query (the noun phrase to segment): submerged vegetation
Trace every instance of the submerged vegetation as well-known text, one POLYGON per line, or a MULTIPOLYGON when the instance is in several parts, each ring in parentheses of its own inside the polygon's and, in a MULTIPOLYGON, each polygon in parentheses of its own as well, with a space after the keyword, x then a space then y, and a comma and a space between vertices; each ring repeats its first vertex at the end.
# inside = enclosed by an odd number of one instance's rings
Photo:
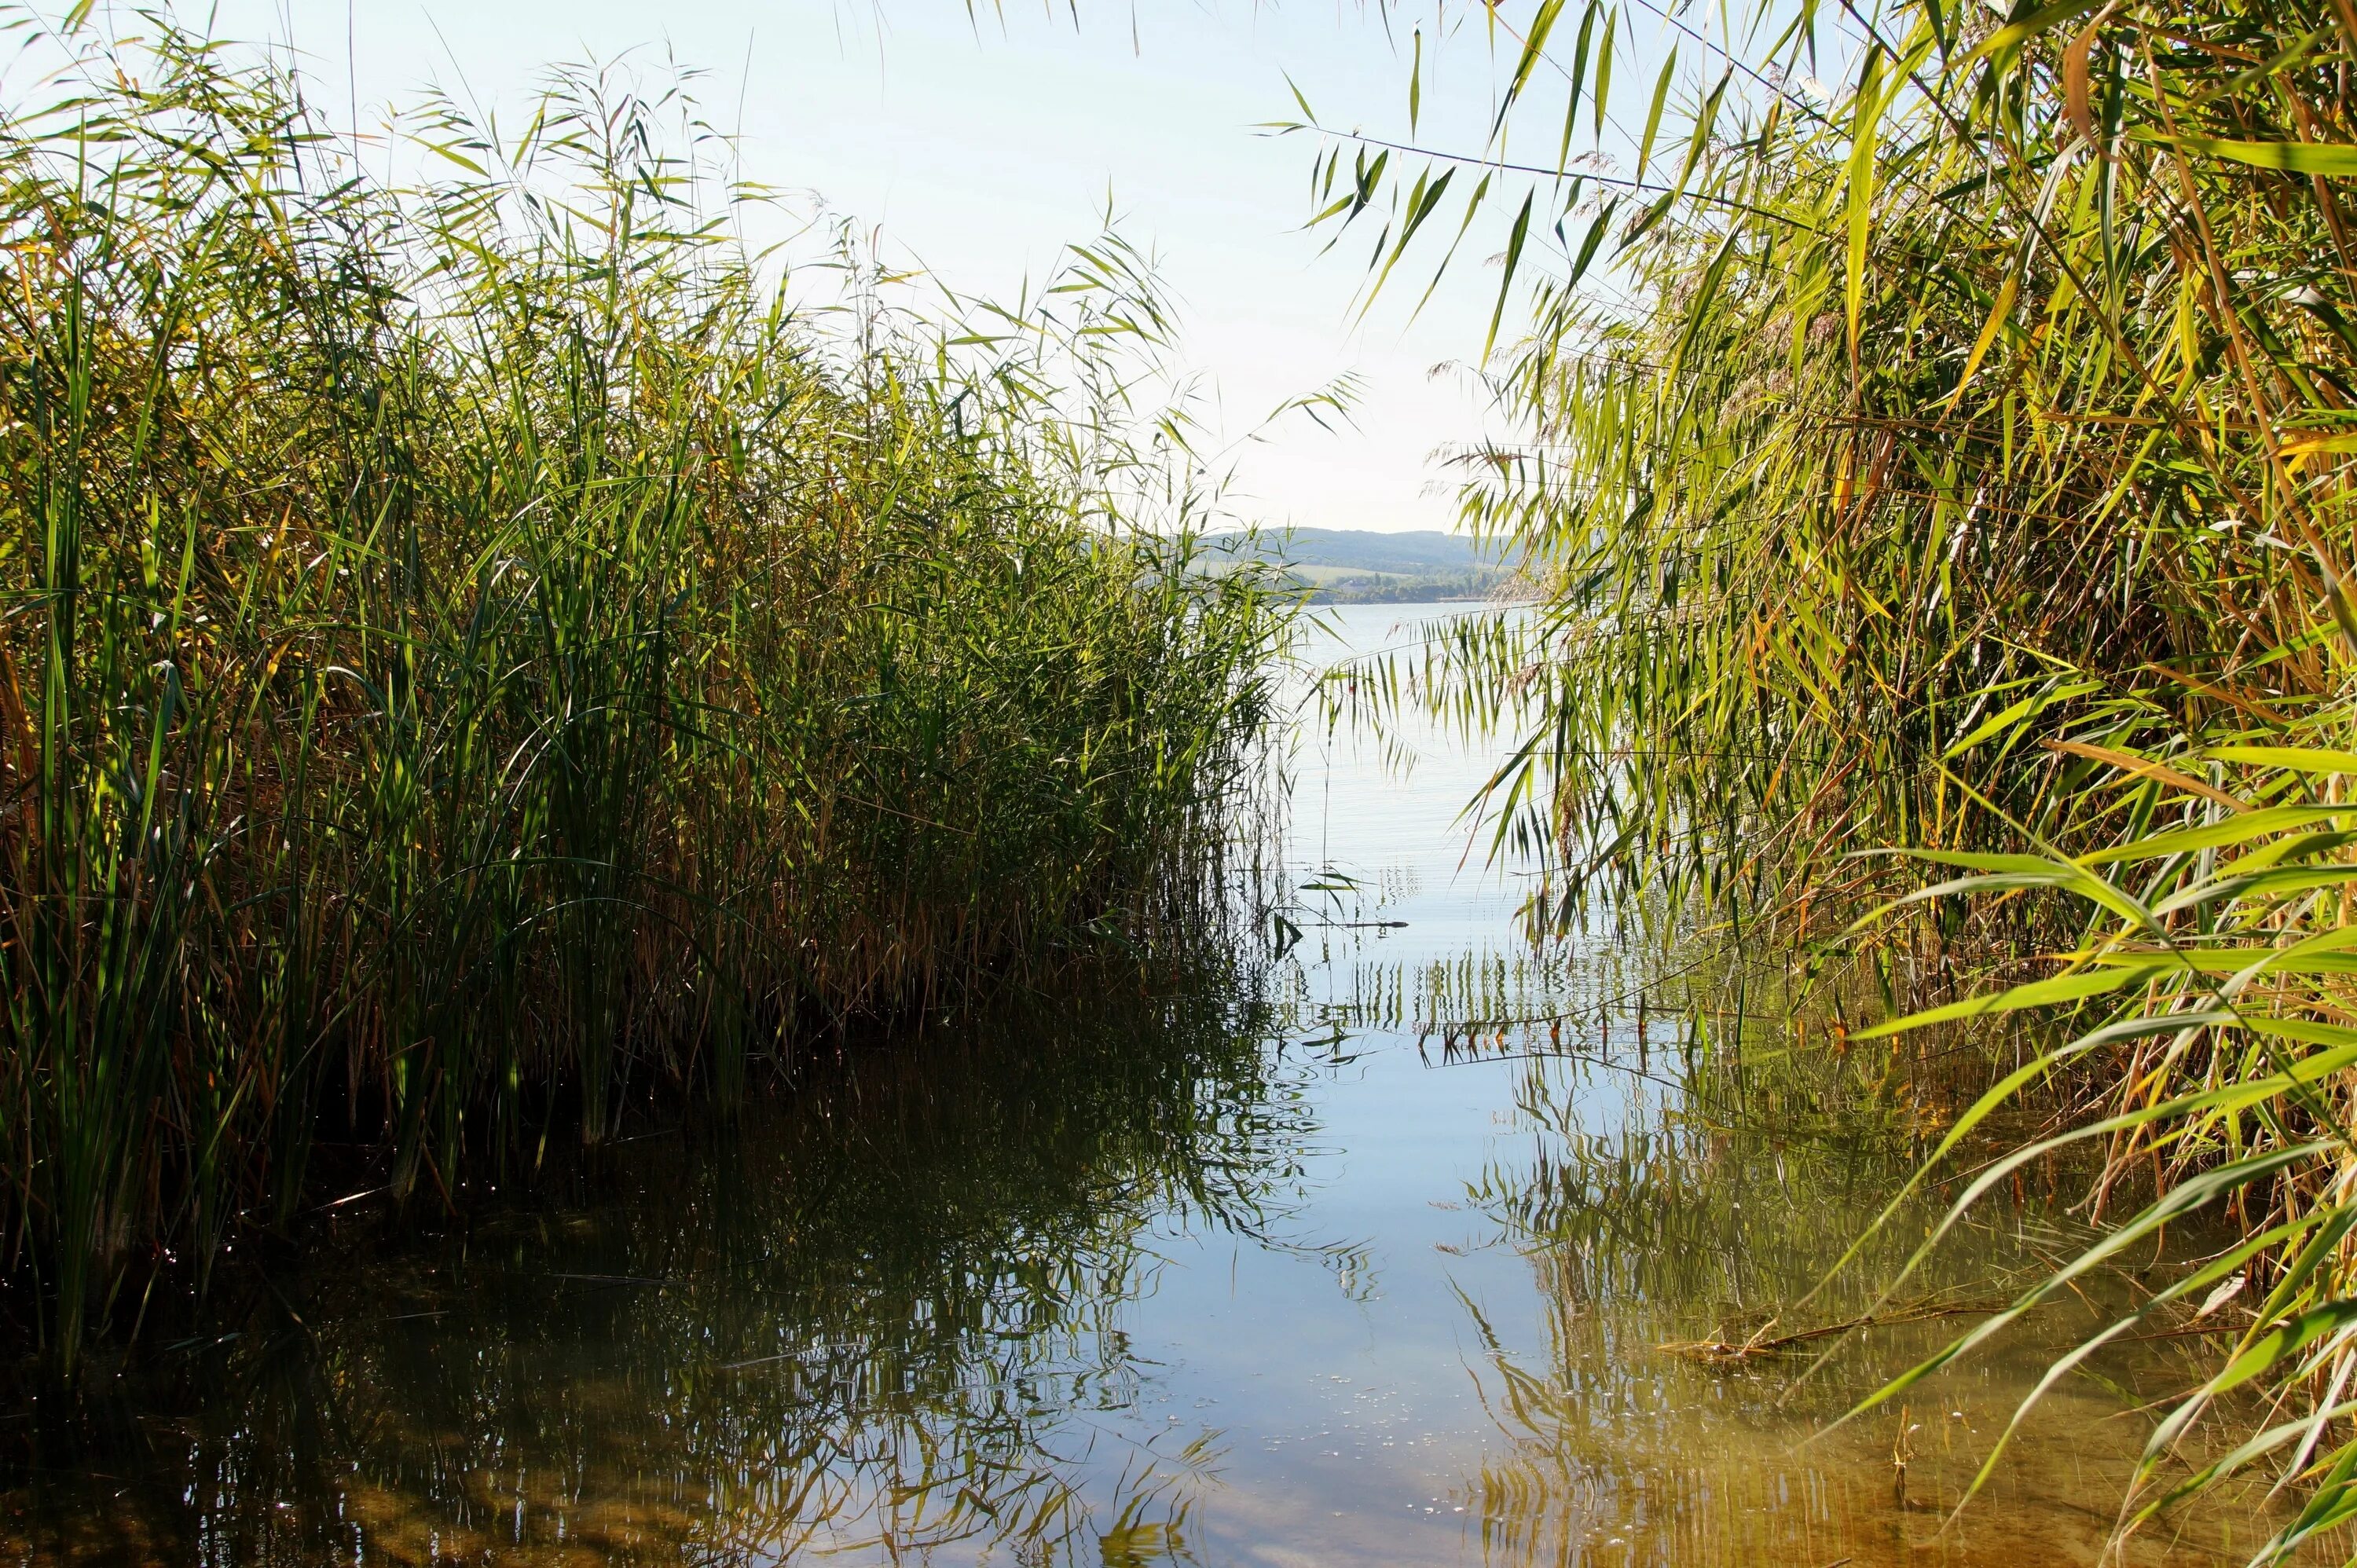
POLYGON ((1188 570, 1202 483, 1174 423, 1129 405, 1168 323, 1148 265, 1116 238, 1080 249, 1044 301, 939 327, 884 302, 888 283, 847 246, 788 282, 741 237, 759 203, 678 87, 645 96, 613 73, 559 72, 530 118, 504 131, 437 103, 393 150, 442 173, 404 184, 371 177, 291 78, 155 22, 145 43, 51 40, 75 53, 48 106, 13 106, 0 126, 0 1247, 18 1312, 69 1364, 92 1322, 131 1323, 158 1278, 201 1271, 241 1228, 285 1224, 334 1179, 446 1203, 463 1178, 536 1165, 552 1138, 601 1140, 647 1095, 697 1091, 732 1101, 755 1069, 825 1033, 927 1011, 1106 950, 1145 956, 1220 916, 1215 865, 1265 711, 1264 671, 1282 622, 1259 575, 1188 570))
POLYGON ((1505 63, 1486 147, 1441 156, 1399 142, 1322 130, 1315 185, 1321 221, 1371 232, 1377 286, 1415 245, 1453 245, 1494 209, 1510 302, 1530 306, 1485 370, 1519 439, 1467 454, 1466 515, 1545 571, 1543 603, 1436 648, 1425 696, 1477 710, 1535 688, 1546 713, 1496 787, 1502 832, 1551 842, 1572 904, 1604 887, 1864 959, 1900 1014, 1981 979, 2013 988, 1931 1008, 1889 1028, 2040 1008, 2050 1034, 1991 1036, 1996 1088, 1956 1125, 1943 1157, 1977 1160, 1959 1211, 2068 1143, 2103 1154, 2087 1205, 2101 1238, 2020 1298, 2023 1312, 2205 1208, 2238 1219, 2245 1239, 2118 1316, 2097 1338, 2181 1328, 2215 1343, 2203 1375, 2163 1408, 2125 1530, 2237 1467, 2267 1465, 2307 1504, 2256 1555, 2276 1562, 2357 1512, 2357 996, 2351 993, 2356 612, 2350 596, 2357 425, 2357 261, 2347 199, 2357 173, 2357 15, 2337 0, 1753 5, 1724 16, 1547 0, 1485 14, 1505 63), (1990 1111, 2035 1087, 2072 1109, 2012 1146, 1970 1139, 1990 1111), (1641 29, 1661 39, 1641 72, 1625 57, 1641 29), (1926 861, 1955 878, 1918 893, 1926 861))

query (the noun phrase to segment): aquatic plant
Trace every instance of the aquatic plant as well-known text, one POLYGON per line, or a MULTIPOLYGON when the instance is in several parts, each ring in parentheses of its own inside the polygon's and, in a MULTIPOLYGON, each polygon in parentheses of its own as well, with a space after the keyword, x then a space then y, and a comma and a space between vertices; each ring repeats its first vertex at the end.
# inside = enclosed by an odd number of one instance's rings
POLYGON ((2357 16, 2337 1, 2091 0, 1975 9, 1933 1, 1738 7, 1706 34, 1677 9, 1545 3, 1484 13, 1501 45, 1494 122, 1461 158, 1426 151, 1405 138, 1322 130, 1315 180, 1322 221, 1379 235, 1369 276, 1379 287, 1415 243, 1456 246, 1489 213, 1502 236, 1498 320, 1525 306, 1484 371, 1515 437, 1467 453, 1466 516, 1543 564, 1536 613, 1464 630, 1419 671, 1426 700, 1478 710, 1534 687, 1547 713, 1498 781, 1501 830, 1553 844, 1573 904, 1600 886, 1867 957, 1908 1027, 2034 1012, 2055 1034, 1992 1034, 1992 1099, 1959 1121, 1943 1158, 1986 1155, 1986 1112, 2035 1086, 2068 1110, 1973 1176, 1966 1205, 2067 1142, 2102 1151, 2089 1207, 2104 1235, 2021 1300, 2024 1310, 2207 1205, 2240 1217, 2248 1240, 2181 1276, 2104 1332, 2214 1335, 2211 1373, 2160 1418, 2125 1530, 2229 1470, 2266 1462, 2308 1502, 2257 1555, 2278 1561, 2357 1512, 2356 1146, 2351 1139, 2349 685, 2357 627, 2348 593, 2357 343, 2346 181, 2357 172, 2357 16), (2258 1434, 2222 1456, 2179 1442, 2248 1420, 2258 1434), (1661 43, 1641 74, 1628 68, 1640 21, 1661 43), (1975 978, 2017 985, 1944 1005, 1975 978))
POLYGON ((151 17, 143 40, 56 35, 55 98, 0 116, 0 1259, 47 1342, 70 1365, 91 1321, 124 1319, 158 1278, 197 1278, 241 1228, 288 1222, 313 1197, 323 1146, 339 1180, 445 1201, 466 1173, 530 1166, 553 1137, 600 1140, 650 1094, 742 1095, 751 1072, 820 1036, 943 1007, 1111 944, 1144 955, 1217 918, 1228 799, 1247 783, 1282 614, 1257 573, 1187 570, 1208 496, 1179 419, 1135 402, 1170 327, 1147 260, 1114 236, 1078 248, 1040 298, 938 323, 889 302, 889 279, 848 243, 791 277, 739 238, 755 202, 683 85, 565 70, 508 131, 434 102, 398 145, 434 172, 404 186, 371 177, 291 76, 151 17))

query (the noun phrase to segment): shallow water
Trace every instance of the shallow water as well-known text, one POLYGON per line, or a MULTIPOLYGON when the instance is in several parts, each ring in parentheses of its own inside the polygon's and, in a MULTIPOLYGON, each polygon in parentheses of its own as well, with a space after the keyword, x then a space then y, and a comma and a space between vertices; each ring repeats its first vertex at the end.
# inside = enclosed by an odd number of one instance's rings
MULTIPOLYGON (((2050 1348, 2104 1303, 2050 1311, 2024 1338, 1826 1434, 1855 1400, 1970 1320, 1946 1315, 1721 1370, 1660 1348, 1666 1342, 1793 1332, 1857 1316, 1926 1220, 1909 1209, 1844 1280, 1803 1300, 1910 1167, 1922 1091, 1823 1051, 1784 1050, 1777 960, 1735 961, 1605 926, 1531 947, 1514 919, 1528 868, 1487 865, 1455 817, 1490 767, 1483 750, 1418 734, 1413 764, 1311 725, 1297 757, 1286 851, 1299 942, 1272 970, 1175 997, 1110 985, 1004 1008, 844 1065, 726 1134, 655 1132, 550 1195, 486 1203, 459 1232, 399 1239, 330 1216, 317 1249, 255 1268, 203 1332, 156 1344, 75 1413, 18 1412, 0 1480, 0 1560, 429 1563, 774 1562, 1708 1564, 2066 1563, 2096 1558, 2145 1426, 2122 1409, 2183 1383, 2175 1341, 2114 1357, 2056 1391, 1969 1509, 1949 1513, 2050 1348)), ((2065 1238, 2031 1194, 1955 1239, 1904 1300, 1928 1311, 1981 1305, 2065 1238)), ((2239 1562, 2263 1533, 2240 1509, 2139 1538, 2131 1561, 2239 1562)), ((1312 658, 1380 646, 1442 607, 1331 610, 1312 658)))

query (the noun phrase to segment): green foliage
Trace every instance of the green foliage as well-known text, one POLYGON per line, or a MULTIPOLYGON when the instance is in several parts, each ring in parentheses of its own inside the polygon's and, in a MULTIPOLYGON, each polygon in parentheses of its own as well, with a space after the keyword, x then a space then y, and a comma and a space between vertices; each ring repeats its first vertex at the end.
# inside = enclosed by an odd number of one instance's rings
POLYGON ((749 1068, 821 1030, 936 1006, 1108 941, 1143 950, 1218 918, 1212 865, 1267 703, 1261 671, 1283 628, 1259 574, 1189 571, 1200 484, 1174 432, 1128 407, 1168 323, 1148 268, 1114 236, 1079 250, 1046 300, 942 331, 878 303, 876 270, 842 250, 848 306, 811 311, 732 236, 751 192, 720 182, 721 146, 677 89, 647 98, 610 73, 559 72, 519 135, 437 104, 415 141, 444 181, 394 189, 362 176, 290 80, 156 23, 146 44, 82 46, 57 102, 0 120, 0 1247, 63 1357, 167 1248, 206 1261, 238 1227, 293 1214, 319 1133, 357 1144, 397 1191, 447 1195, 468 1160, 524 1158, 556 1126, 603 1138, 633 1096, 681 1088, 738 1095, 749 1068))
MULTIPOLYGON (((1880 904, 1879 940, 1935 968, 2014 954, 2018 988, 1910 1021, 2037 1008, 2087 1030, 2000 1081, 1991 1106, 2036 1084, 2088 1108, 2061 1136, 2104 1151, 2093 1211, 2151 1201, 2023 1301, 2025 1309, 2203 1205, 2228 1207, 2253 1237, 2104 1332, 2221 1332, 2213 1375, 2158 1423, 2136 1520, 2223 1470, 2267 1461, 2312 1500, 2260 1556, 2273 1562, 2357 1511, 2352 1148, 2348 805, 2352 456, 2357 456, 2357 261, 2348 233, 2357 16, 2337 0, 2126 0, 1992 10, 1902 0, 1878 8, 1738 7, 1678 114, 1674 51, 1646 107, 1632 179, 1605 159, 1508 163, 1506 113, 1476 156, 1366 161, 1328 223, 1402 222, 1445 166, 1484 166, 1461 223, 1493 220, 1529 325, 1487 368, 1518 438, 1469 455, 1465 513, 1549 572, 1544 601, 1525 621, 1465 628, 1418 673, 1426 700, 1496 713, 1535 688, 1548 715, 1501 777, 1502 828, 1552 842, 1578 896, 1599 877, 1696 917, 1769 918, 1789 936, 1834 937, 1880 904), (2242 1420, 2259 1389, 2276 1402, 2249 1445, 2169 1477, 2201 1415, 2242 1420), (1905 847, 1963 875, 1910 898, 1917 859, 1858 853, 1905 847), (2197 1311, 2231 1277, 2249 1288, 2197 1311)), ((1596 75, 1548 5, 1520 32, 1501 101, 1527 103, 1544 72, 1596 75)), ((2005 1153, 1964 1201, 2054 1144, 2005 1153)), ((1318 173, 1329 185, 1348 138, 1333 137, 1318 173)))
POLYGON ((1972 1133, 2038 1086, 2083 1081, 2100 1092, 2102 1113, 1985 1158, 1941 1228, 1943 1234, 2023 1168, 2078 1147, 2100 1156, 2094 1204, 2143 1187, 2150 1198, 1986 1324, 1895 1380, 1877 1398, 1888 1398, 1983 1344, 2035 1308, 2208 1207, 2237 1218, 2245 1239, 2166 1283, 2060 1359, 2029 1403, 2110 1343, 2209 1320, 2219 1347, 2206 1376, 2173 1404, 2148 1441, 2128 1529, 2266 1460, 2279 1466, 2279 1483, 2306 1487, 2309 1500, 2255 1559, 2279 1562, 2344 1523, 2357 1508, 2357 1443, 2348 1429, 2348 1383, 2357 1369, 2357 1268, 2348 1240, 2357 1223, 2348 1095, 2357 1066, 2351 990, 2357 925, 2349 919, 2346 808, 2287 809, 2262 803, 2341 773, 2340 754, 2274 747, 2255 766, 2222 747, 2211 757, 2238 790, 2170 791, 2171 812, 2211 819, 2201 827, 2146 834, 2073 860, 2056 853, 1997 857, 2011 863, 1938 889, 1956 896, 2045 886, 2094 906, 2093 928, 2054 976, 1886 1024, 1880 1033, 1921 1027, 1939 1015, 2037 1007, 2126 993, 2127 1005, 2090 1015, 2093 1026, 2021 1064, 1958 1119, 1927 1171, 1974 1149, 1972 1133), (2208 1413, 2245 1420, 2249 1384, 2275 1391, 2260 1430, 2239 1446, 2179 1452, 2208 1413))

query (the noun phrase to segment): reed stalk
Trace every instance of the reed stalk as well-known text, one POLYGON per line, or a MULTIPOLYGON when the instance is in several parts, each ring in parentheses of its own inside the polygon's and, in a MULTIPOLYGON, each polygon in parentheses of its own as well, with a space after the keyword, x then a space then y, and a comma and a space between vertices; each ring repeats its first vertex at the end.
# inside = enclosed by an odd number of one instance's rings
POLYGON ((2177 1320, 2232 1323, 2206 1378, 2162 1412, 2124 1533, 2234 1470, 2267 1464, 2306 1503, 2254 1560, 2323 1549, 2357 1509, 2356 993, 2351 992, 2350 720, 2357 627, 2349 595, 2357 433, 2357 267, 2346 202, 2357 165, 2357 16, 2338 0, 2119 0, 1981 9, 1931 1, 1738 7, 1713 28, 1651 5, 1494 7, 1499 84, 1488 145, 1433 156, 1318 127, 1319 220, 1380 235, 1370 276, 1378 286, 1413 245, 1451 245, 1488 213, 1520 326, 1483 363, 1512 437, 1466 453, 1465 515, 1532 562, 1537 612, 1465 631, 1421 671, 1428 700, 1503 712, 1510 693, 1536 690, 1546 713, 1498 780, 1501 828, 1553 845, 1573 902, 1601 889, 1871 961, 1888 982, 1891 1030, 2026 1014, 2048 1035, 1993 1034, 1991 1096, 1949 1128, 1941 1160, 1976 1161, 1958 1214, 2026 1164, 2076 1144, 2103 1155, 2087 1206, 2102 1238, 1887 1396, 2202 1209, 2232 1215, 2247 1240, 2172 1279, 2096 1342, 2177 1320), (1995 1112, 2035 1090, 2068 1108, 2044 1134, 1989 1142, 1995 1112), (1614 47, 1643 32, 1661 38, 1658 78, 1614 47))
POLYGON ((1211 918, 1229 799, 1249 778, 1283 617, 1257 575, 1189 572, 1200 472, 1130 395, 1169 322, 1147 262, 1114 235, 1074 252, 1056 290, 980 332, 888 305, 872 263, 845 247, 812 272, 845 280, 840 306, 734 238, 749 200, 684 89, 590 70, 559 71, 514 135, 439 102, 413 123, 416 155, 447 175, 400 188, 363 175, 294 78, 149 18, 144 42, 69 33, 55 99, 0 116, 0 1257, 26 1316, 65 1365, 156 1278, 199 1277, 232 1237, 302 1208, 324 1141, 400 1196, 447 1203, 468 1176, 530 1165, 551 1136, 600 1141, 651 1095, 737 1095, 810 1041, 1048 975, 1107 941, 1147 953, 1211 918))

